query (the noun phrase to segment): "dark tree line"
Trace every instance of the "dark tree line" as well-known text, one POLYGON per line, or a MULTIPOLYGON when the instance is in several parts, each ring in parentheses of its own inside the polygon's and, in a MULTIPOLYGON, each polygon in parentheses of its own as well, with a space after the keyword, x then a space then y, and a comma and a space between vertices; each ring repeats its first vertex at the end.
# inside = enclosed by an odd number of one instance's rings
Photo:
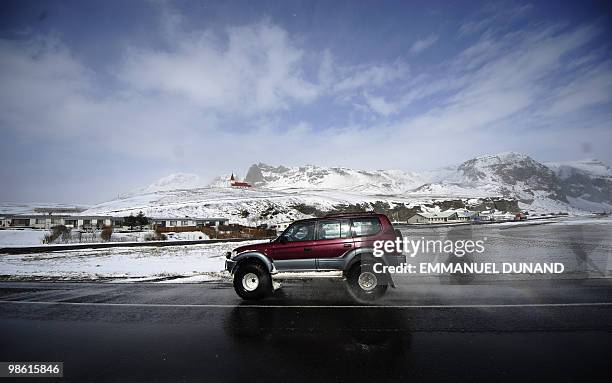
POLYGON ((124 225, 128 226, 132 229, 135 227, 141 227, 145 226, 149 224, 149 220, 144 214, 141 210, 135 217, 132 213, 130 216, 124 217, 123 222, 124 225))

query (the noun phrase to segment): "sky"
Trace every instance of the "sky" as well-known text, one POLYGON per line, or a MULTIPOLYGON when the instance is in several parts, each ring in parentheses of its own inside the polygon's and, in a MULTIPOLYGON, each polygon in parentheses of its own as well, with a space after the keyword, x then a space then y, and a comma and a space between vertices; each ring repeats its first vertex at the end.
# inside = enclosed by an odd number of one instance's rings
POLYGON ((29 202, 97 203, 149 184, 166 175, 179 172, 194 173, 206 180, 233 172, 243 176, 250 164, 343 166, 370 170, 381 169, 426 170, 463 162, 476 156, 508 151, 523 152, 542 162, 597 158, 612 165, 612 8, 604 1, 556 2, 388 1, 1 1, 0 7, 0 202, 29 202))

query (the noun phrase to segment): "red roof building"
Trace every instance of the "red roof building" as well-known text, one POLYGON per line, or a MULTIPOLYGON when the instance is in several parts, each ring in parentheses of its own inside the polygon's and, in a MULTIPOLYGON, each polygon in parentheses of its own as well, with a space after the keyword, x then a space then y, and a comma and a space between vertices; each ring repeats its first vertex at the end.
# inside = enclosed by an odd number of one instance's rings
POLYGON ((249 184, 250 183, 237 181, 233 174, 233 172, 230 178, 230 185, 231 187, 242 188, 249 188, 253 186, 249 184))

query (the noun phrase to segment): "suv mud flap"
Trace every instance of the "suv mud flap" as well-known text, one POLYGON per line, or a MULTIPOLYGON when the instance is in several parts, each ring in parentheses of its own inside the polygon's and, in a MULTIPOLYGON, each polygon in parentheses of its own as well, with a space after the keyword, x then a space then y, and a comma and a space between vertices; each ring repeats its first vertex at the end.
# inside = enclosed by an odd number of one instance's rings
POLYGON ((383 274, 385 278, 384 282, 388 285, 393 288, 396 288, 394 281, 391 274, 387 273, 385 273, 383 274))

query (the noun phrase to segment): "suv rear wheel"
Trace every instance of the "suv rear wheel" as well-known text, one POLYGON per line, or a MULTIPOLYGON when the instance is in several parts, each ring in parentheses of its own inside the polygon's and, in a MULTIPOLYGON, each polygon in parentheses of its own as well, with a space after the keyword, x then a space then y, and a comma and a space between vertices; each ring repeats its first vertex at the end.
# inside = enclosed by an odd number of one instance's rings
POLYGON ((347 279, 348 289, 351 295, 358 300, 365 301, 373 301, 381 297, 386 293, 388 286, 384 280, 384 276, 374 272, 371 264, 357 264, 352 267, 347 274, 347 279))
POLYGON ((246 300, 254 300, 264 298, 272 293, 272 283, 270 274, 264 266, 258 263, 247 263, 243 265, 239 265, 237 270, 234 275, 233 285, 236 292, 240 297, 246 300))

